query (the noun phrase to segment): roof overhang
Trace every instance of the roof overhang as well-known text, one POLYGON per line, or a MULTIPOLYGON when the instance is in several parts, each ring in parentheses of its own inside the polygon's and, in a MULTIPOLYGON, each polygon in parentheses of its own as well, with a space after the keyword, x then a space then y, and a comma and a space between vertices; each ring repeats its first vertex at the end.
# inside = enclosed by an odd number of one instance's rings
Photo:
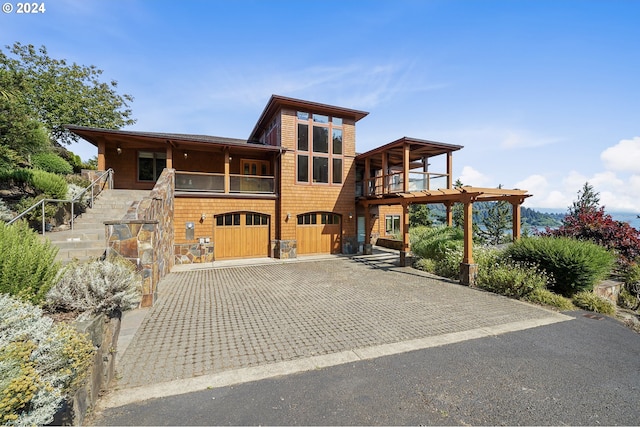
POLYGON ((100 142, 115 142, 124 144, 128 143, 151 147, 162 147, 169 145, 176 148, 205 149, 209 147, 233 147, 245 150, 272 151, 277 152, 282 151, 280 147, 251 143, 241 139, 201 135, 166 133, 148 132, 95 128, 72 125, 65 125, 65 128, 86 140, 97 147, 100 142))
POLYGON ((398 165, 403 163, 405 143, 409 145, 409 161, 413 163, 422 159, 448 153, 462 149, 463 146, 413 138, 405 136, 397 140, 364 153, 358 154, 355 161, 362 161, 367 158, 371 158, 373 167, 380 166, 381 159, 377 157, 385 151, 388 156, 388 165, 398 165))
POLYGON ((272 95, 264 109, 249 137, 249 140, 255 140, 259 139, 261 130, 265 127, 275 113, 284 107, 305 111, 312 111, 317 113, 351 119, 356 122, 370 114, 368 112, 330 105, 292 98, 276 95, 272 95))

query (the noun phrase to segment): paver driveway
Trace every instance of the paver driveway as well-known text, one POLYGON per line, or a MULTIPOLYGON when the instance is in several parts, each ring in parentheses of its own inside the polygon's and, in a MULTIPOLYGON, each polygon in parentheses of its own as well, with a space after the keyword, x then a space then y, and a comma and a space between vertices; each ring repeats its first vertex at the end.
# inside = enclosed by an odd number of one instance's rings
POLYGON ((453 333, 534 321, 546 323, 564 320, 560 314, 437 278, 413 269, 394 267, 391 263, 398 255, 380 254, 367 257, 336 257, 324 260, 173 272, 162 280, 159 287, 160 296, 155 306, 149 311, 118 364, 119 379, 117 388, 128 388, 298 359, 396 343, 453 333))

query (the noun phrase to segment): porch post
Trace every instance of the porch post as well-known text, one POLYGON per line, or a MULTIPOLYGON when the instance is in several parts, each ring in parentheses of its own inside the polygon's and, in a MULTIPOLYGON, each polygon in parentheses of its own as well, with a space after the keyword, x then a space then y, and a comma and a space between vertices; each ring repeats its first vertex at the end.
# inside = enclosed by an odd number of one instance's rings
MULTIPOLYGON (((370 161, 370 157, 366 157, 365 159, 365 163, 364 180, 363 180, 365 188, 363 190, 363 194, 365 197, 371 195, 371 174, 370 161)), ((367 204, 367 208, 368 210, 368 206, 367 204)))
POLYGON ((464 234, 464 240, 463 259, 460 265, 460 280, 461 284, 469 286, 475 286, 477 274, 477 264, 474 264, 473 259, 473 235, 472 214, 473 198, 468 196, 463 199, 464 208, 463 206, 464 218, 463 226, 464 234))
POLYGON ((230 157, 229 148, 225 146, 224 151, 224 193, 227 194, 230 192, 230 157))
POLYGON ((409 192, 409 183, 410 151, 410 146, 406 141, 403 145, 403 192, 409 192))
POLYGON ((447 152, 447 189, 453 189, 452 170, 453 170, 452 163, 452 152, 447 152))
POLYGON ((403 203, 402 206, 403 210, 402 221, 402 249, 400 252, 400 266, 412 266, 412 259, 410 251, 409 228, 409 203, 403 203))
POLYGON ((98 171, 105 171, 106 169, 105 152, 106 147, 104 141, 99 141, 98 144, 97 168, 98 171))
POLYGON ((173 168, 173 150, 171 144, 167 144, 166 153, 166 168, 171 169, 173 168))
POLYGON ((386 194, 389 192, 388 189, 388 153, 385 151, 381 153, 382 157, 382 193, 380 194, 386 194))

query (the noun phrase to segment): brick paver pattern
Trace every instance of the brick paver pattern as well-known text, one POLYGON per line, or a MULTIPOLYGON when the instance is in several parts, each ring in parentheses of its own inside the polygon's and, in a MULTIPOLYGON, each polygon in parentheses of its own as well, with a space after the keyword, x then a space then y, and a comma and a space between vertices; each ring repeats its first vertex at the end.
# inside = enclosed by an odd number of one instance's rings
POLYGON ((126 388, 214 373, 235 369, 332 353, 502 324, 516 321, 549 317, 548 311, 434 277, 410 268, 392 268, 385 262, 364 258, 339 258, 320 261, 196 270, 171 273, 160 282, 160 298, 147 315, 118 365, 118 388, 126 388))

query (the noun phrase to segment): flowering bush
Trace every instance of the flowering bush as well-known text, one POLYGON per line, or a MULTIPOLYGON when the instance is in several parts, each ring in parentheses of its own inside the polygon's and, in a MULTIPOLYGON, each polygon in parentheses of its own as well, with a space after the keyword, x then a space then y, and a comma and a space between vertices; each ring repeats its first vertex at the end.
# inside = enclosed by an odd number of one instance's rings
POLYGON ((608 249, 614 250, 619 258, 620 265, 624 266, 630 263, 640 256, 640 232, 625 222, 616 221, 608 214, 604 213, 604 206, 597 209, 583 209, 565 217, 563 224, 560 228, 553 230, 547 228, 543 235, 559 237, 570 237, 581 240, 588 240, 608 249))
POLYGON ((141 290, 141 280, 134 268, 129 262, 121 258, 112 257, 103 261, 99 260, 88 262, 69 264, 62 272, 57 282, 49 291, 46 298, 46 307, 52 311, 83 312, 88 315, 100 313, 104 313, 111 317, 118 316, 120 312, 139 306, 141 290))
POLYGON ((42 310, 26 302, 22 302, 7 295, 0 294, 0 422, 4 425, 43 425, 51 422, 66 394, 74 392, 85 378, 92 359, 94 349, 92 343, 85 337, 66 324, 53 324, 52 320, 42 316, 42 310))

